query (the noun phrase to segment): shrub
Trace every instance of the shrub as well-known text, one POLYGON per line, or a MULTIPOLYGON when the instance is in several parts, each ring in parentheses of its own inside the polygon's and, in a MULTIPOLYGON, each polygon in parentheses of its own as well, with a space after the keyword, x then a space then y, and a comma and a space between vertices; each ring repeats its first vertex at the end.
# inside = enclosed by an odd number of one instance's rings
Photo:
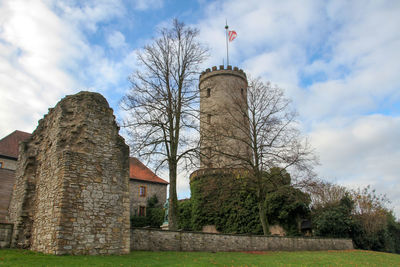
POLYGON ((158 228, 162 225, 164 218, 164 210, 160 203, 159 203, 157 198, 155 194, 152 197, 148 199, 147 203, 146 212, 146 216, 132 216, 131 219, 131 226, 134 227, 144 227, 148 226, 154 228, 158 228))
POLYGON ((186 200, 181 200, 178 202, 179 220, 179 229, 184 230, 190 231, 193 230, 192 223, 192 204, 191 199, 184 199, 186 200))

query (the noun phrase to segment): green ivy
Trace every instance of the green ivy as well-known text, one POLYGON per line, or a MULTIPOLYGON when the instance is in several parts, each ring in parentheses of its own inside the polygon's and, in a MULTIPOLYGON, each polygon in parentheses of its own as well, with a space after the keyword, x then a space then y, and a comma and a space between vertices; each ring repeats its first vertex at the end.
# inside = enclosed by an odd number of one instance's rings
POLYGON ((309 195, 305 193, 300 190, 295 188, 289 184, 281 187, 274 192, 268 194, 266 199, 267 203, 267 216, 269 219, 270 224, 278 224, 283 227, 287 235, 293 236, 295 235, 299 235, 298 229, 298 225, 301 221, 301 220, 310 216, 310 212, 309 205, 311 201, 309 195))
POLYGON ((259 221, 257 205, 255 198, 251 193, 246 190, 245 178, 236 174, 213 174, 205 175, 191 181, 192 226, 193 230, 201 230, 204 225, 215 225, 218 231, 225 233, 245 233, 262 234, 262 228, 259 221))
POLYGON ((179 229, 189 231, 193 230, 192 227, 192 203, 191 199, 184 199, 186 200, 181 200, 178 202, 179 220, 179 229))
MULTIPOLYGON (((215 173, 195 177, 191 182, 191 205, 192 209, 191 224, 193 230, 201 230, 204 225, 215 225, 218 231, 223 233, 252 234, 261 234, 263 233, 260 221, 256 196, 254 192, 250 191, 247 184, 248 178, 244 175, 221 173, 215 173)), ((299 190, 292 187, 289 180, 289 184, 284 186, 267 196, 267 208, 266 212, 269 221, 281 225, 286 231, 288 235, 298 235, 298 224, 301 219, 309 216, 309 207, 310 199, 308 195, 299 190)))

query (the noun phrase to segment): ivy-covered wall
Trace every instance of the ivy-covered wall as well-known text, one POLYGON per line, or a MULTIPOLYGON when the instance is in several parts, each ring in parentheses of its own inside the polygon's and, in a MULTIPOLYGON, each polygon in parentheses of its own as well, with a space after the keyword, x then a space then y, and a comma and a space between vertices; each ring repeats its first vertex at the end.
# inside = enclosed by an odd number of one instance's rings
MULTIPOLYGON (((260 221, 256 193, 254 190, 254 183, 250 186, 249 176, 245 171, 220 169, 203 169, 196 172, 191 175, 191 199, 189 204, 187 200, 185 205, 181 207, 180 213, 185 214, 182 218, 185 222, 185 226, 182 225, 181 229, 200 231, 204 225, 215 225, 218 231, 222 233, 253 234, 263 234, 262 227, 260 221), (188 225, 188 209, 191 208, 191 229, 188 225)), ((287 235, 300 235, 299 228, 301 221, 309 216, 309 209, 310 199, 308 195, 293 187, 290 183, 290 175, 286 174, 286 180, 282 182, 274 181, 273 189, 266 195, 266 208, 265 212, 270 225, 277 224, 283 227, 287 235)))
POLYGON ((204 225, 215 225, 218 231, 225 233, 241 233, 262 234, 262 229, 258 214, 257 203, 254 194, 246 189, 246 175, 240 172, 236 172, 216 171, 211 171, 191 176, 191 198, 192 216, 191 221, 193 230, 201 230, 204 225))

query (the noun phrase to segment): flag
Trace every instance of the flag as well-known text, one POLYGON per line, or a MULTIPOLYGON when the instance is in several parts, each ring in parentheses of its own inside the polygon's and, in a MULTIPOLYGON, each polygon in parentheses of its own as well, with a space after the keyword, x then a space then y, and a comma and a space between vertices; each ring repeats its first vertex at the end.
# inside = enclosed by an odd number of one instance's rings
POLYGON ((237 34, 235 31, 229 31, 228 35, 229 39, 229 42, 231 42, 236 38, 237 34))

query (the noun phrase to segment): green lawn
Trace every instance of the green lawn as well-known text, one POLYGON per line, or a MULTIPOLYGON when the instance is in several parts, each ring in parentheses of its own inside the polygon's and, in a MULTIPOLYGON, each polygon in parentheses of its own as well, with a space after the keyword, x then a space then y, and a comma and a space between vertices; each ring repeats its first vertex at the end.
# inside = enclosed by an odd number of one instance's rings
POLYGON ((0 266, 110 266, 400 266, 400 255, 396 254, 383 253, 357 250, 349 251, 296 252, 268 252, 261 254, 234 252, 215 253, 197 252, 133 252, 128 255, 118 256, 60 256, 46 255, 24 250, 5 249, 0 251, 0 266))

